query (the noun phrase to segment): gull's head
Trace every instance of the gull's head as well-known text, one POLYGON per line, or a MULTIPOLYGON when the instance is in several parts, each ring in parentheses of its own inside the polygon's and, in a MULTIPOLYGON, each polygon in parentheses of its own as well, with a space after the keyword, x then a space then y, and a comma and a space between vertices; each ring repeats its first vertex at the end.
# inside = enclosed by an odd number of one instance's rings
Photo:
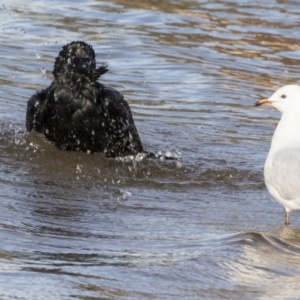
POLYGON ((296 85, 288 85, 278 89, 270 98, 266 99, 262 99, 256 102, 254 106, 271 105, 273 106, 283 113, 295 111, 300 111, 300 86, 296 85))

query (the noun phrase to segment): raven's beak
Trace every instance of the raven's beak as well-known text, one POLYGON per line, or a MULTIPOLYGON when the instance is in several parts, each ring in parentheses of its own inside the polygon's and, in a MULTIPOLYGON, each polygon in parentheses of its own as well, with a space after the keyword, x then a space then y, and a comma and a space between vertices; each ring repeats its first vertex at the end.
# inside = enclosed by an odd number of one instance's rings
POLYGON ((258 101, 253 105, 256 106, 271 105, 272 105, 273 102, 268 99, 262 99, 258 101))
POLYGON ((87 58, 78 58, 76 61, 76 68, 77 70, 86 74, 89 74, 90 72, 90 60, 87 58))

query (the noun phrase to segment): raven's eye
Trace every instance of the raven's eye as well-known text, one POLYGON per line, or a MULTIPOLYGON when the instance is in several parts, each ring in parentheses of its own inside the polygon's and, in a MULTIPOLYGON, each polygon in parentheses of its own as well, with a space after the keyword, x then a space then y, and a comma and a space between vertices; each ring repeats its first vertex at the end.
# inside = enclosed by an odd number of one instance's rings
POLYGON ((280 98, 285 99, 286 97, 286 95, 284 94, 280 96, 282 97, 280 98))

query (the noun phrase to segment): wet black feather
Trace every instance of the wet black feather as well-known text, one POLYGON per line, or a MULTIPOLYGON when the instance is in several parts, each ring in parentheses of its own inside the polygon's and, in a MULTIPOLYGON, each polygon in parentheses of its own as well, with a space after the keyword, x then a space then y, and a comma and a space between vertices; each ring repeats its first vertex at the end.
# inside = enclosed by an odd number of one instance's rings
POLYGON ((143 147, 136 129, 130 108, 127 102, 119 92, 98 82, 99 77, 108 71, 105 63, 96 69, 95 53, 91 46, 78 40, 64 46, 55 61, 53 73, 54 79, 50 86, 38 92, 29 99, 27 107, 26 126, 28 131, 36 131, 42 133, 60 149, 99 152, 103 152, 109 157, 114 157, 143 152, 143 147))

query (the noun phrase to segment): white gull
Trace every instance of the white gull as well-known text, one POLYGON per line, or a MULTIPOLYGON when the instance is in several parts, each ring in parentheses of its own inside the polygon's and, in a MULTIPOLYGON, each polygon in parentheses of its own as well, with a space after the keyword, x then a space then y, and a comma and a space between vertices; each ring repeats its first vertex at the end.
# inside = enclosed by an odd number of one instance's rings
POLYGON ((271 195, 280 203, 284 206, 286 211, 285 224, 289 225, 289 219, 290 211, 295 210, 300 210, 300 86, 294 85, 287 85, 277 90, 270 98, 257 101, 254 106, 271 105, 283 113, 281 119, 278 124, 273 136, 270 150, 267 157, 264 168, 264 173, 265 183, 271 195))

